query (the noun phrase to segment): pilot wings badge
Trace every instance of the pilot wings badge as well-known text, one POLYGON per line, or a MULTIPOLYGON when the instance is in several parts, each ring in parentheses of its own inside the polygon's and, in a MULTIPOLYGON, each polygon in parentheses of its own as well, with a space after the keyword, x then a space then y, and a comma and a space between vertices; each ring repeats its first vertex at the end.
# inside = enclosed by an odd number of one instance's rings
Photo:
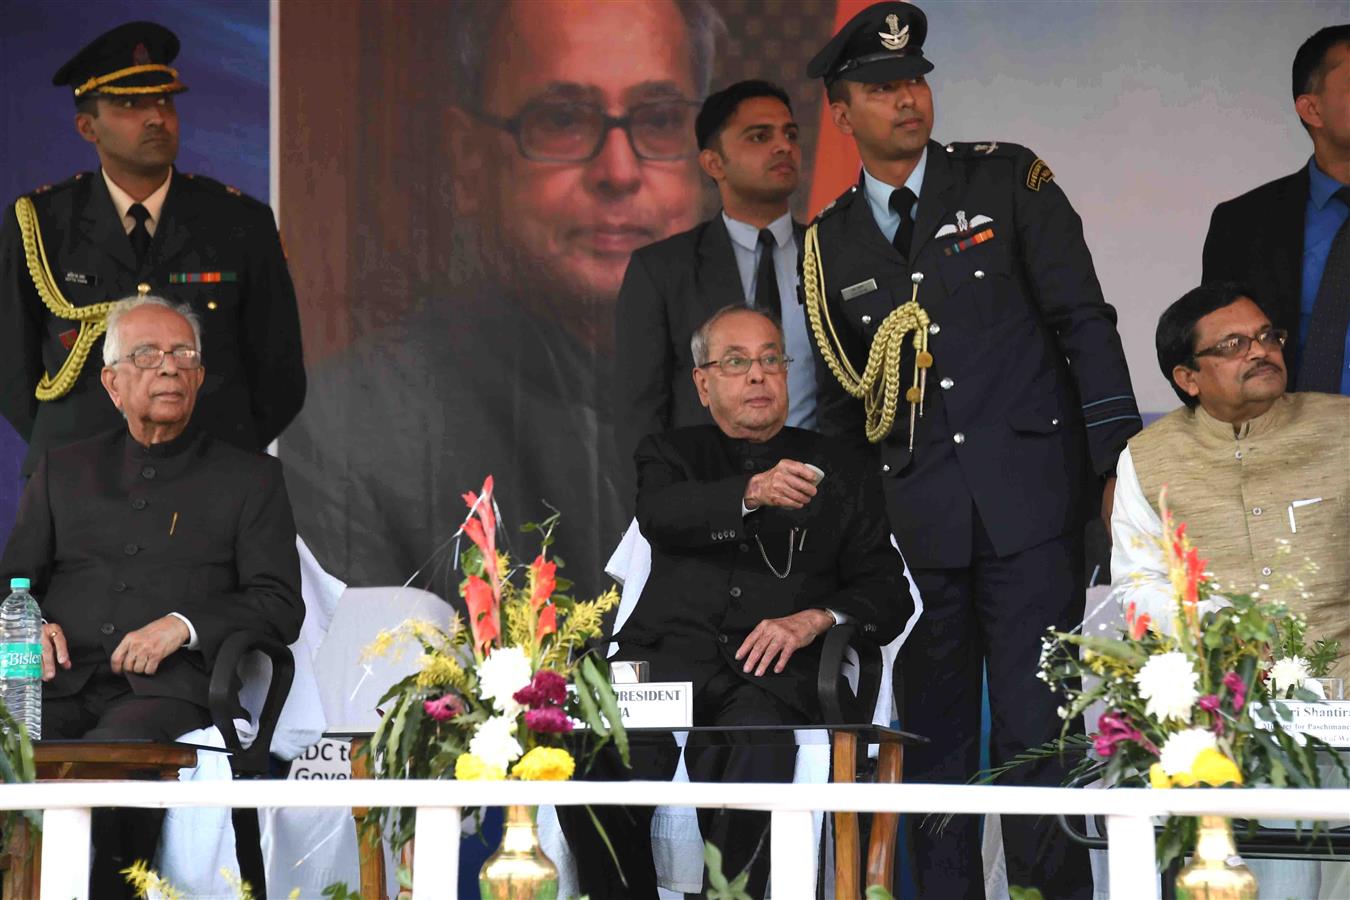
POLYGON ((885 49, 894 51, 903 49, 907 45, 909 38, 909 26, 900 29, 898 15, 890 14, 885 19, 886 25, 890 29, 890 33, 878 32, 879 36, 885 49))

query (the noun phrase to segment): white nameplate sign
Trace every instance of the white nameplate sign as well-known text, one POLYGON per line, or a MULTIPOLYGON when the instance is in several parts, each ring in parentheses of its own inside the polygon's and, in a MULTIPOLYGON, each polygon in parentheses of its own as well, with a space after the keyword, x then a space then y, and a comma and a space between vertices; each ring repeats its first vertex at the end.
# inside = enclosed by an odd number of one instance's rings
POLYGON ((692 682, 648 682, 643 683, 617 684, 613 686, 624 726, 629 728, 648 727, 682 728, 692 726, 692 682))
MULTIPOLYGON (((1291 721, 1284 724, 1287 730, 1316 737, 1337 748, 1350 748, 1350 701, 1325 701, 1319 702, 1279 701, 1290 711, 1291 721)), ((1255 716, 1253 724, 1265 730, 1272 730, 1271 724, 1255 716)))
POLYGON ((303 754, 292 763, 288 776, 291 780, 343 780, 351 778, 350 741, 327 738, 322 738, 316 743, 307 748, 303 754))

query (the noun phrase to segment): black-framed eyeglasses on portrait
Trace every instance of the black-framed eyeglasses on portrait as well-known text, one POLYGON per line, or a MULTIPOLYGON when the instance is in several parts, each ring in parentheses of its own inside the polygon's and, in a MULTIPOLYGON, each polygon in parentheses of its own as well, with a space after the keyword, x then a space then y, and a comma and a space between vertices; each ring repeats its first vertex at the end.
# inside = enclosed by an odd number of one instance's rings
POLYGON ((682 98, 640 103, 633 106, 621 117, 610 116, 599 106, 587 103, 548 101, 535 101, 527 104, 512 118, 501 118, 480 110, 469 110, 475 117, 512 135, 522 156, 531 161, 559 163, 584 163, 598 156, 610 132, 616 128, 623 130, 635 155, 640 159, 650 161, 676 161, 690 158, 697 153, 693 124, 699 104, 682 98))

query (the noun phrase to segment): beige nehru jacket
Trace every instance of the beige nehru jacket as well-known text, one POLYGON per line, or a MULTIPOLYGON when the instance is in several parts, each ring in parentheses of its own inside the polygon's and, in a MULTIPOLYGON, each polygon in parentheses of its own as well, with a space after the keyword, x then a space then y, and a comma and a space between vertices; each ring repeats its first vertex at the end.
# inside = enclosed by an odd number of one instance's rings
POLYGON ((1259 589, 1307 616, 1310 638, 1339 639, 1342 653, 1333 674, 1345 678, 1350 691, 1350 397, 1311 393, 1285 394, 1267 413, 1242 425, 1236 435, 1231 424, 1214 419, 1201 408, 1175 410, 1128 441, 1142 490, 1155 510, 1164 484, 1175 521, 1187 523, 1189 537, 1222 590, 1245 594, 1259 589))

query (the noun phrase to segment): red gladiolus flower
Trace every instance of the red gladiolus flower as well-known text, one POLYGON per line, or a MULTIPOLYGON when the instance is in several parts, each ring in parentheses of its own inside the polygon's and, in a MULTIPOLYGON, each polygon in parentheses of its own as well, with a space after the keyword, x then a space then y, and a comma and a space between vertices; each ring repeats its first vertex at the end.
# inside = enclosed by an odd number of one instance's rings
POLYGON ((493 479, 490 474, 484 481, 481 496, 469 491, 462 496, 470 510, 470 516, 463 525, 463 531, 475 544, 481 552, 485 568, 493 582, 494 591, 498 585, 497 559, 495 544, 496 523, 493 508, 493 479))
POLYGON ((1202 709, 1207 712, 1213 713, 1219 708, 1219 699, 1217 695, 1211 694, 1200 697, 1196 704, 1202 709))
POLYGON ((547 707, 526 712, 525 717, 526 726, 533 731, 541 733, 570 733, 573 729, 573 724, 564 711, 558 707, 547 707))
POLYGON ((531 565, 533 581, 533 588, 530 599, 531 607, 537 611, 551 596, 556 586, 556 576, 557 564, 552 561, 546 561, 541 553, 531 565))
POLYGON ((1132 600, 1127 607, 1126 619, 1130 635, 1133 640, 1140 640, 1147 631, 1151 621, 1151 616, 1146 613, 1136 617, 1136 603, 1132 600))
POLYGON ((467 580, 465 588, 465 599, 469 614, 471 631, 476 647, 481 651, 498 638, 500 634, 499 613, 497 599, 490 585, 479 577, 470 575, 467 580))
POLYGON ((438 722, 448 721, 463 712, 463 705, 459 698, 451 694, 447 694, 437 699, 424 701, 424 711, 429 717, 438 722))
POLYGON ((557 631, 556 618, 556 607, 550 603, 541 610, 539 616, 536 629, 536 640, 540 640, 545 636, 553 633, 557 631))

